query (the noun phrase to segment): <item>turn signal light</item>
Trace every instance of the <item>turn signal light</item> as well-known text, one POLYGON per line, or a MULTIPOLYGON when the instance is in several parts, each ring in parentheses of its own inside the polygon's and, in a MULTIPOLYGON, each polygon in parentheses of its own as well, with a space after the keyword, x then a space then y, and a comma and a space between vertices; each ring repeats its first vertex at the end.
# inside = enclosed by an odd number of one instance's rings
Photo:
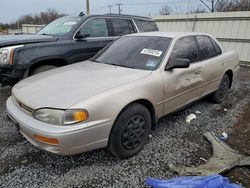
POLYGON ((59 143, 58 139, 54 138, 45 137, 43 136, 34 134, 33 136, 34 138, 35 139, 41 142, 48 143, 49 144, 58 145, 59 143))
POLYGON ((73 117, 74 121, 79 122, 84 121, 88 119, 88 113, 85 111, 81 111, 77 112, 74 112, 73 116, 74 114, 74 119, 73 117))
POLYGON ((9 60, 10 65, 13 65, 13 58, 14 54, 14 50, 13 48, 10 52, 10 62, 9 60))

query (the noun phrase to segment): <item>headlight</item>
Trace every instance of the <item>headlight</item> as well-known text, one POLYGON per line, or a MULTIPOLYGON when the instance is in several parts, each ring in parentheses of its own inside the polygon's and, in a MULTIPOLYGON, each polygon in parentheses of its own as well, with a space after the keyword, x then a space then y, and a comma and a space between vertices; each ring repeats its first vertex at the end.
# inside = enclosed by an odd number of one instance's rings
POLYGON ((64 110, 56 109, 42 108, 44 109, 39 109, 33 112, 33 117, 38 120, 51 124, 58 125, 68 125, 78 123, 84 121, 88 119, 88 112, 85 110, 64 110))
POLYGON ((13 58, 14 49, 25 46, 23 45, 16 45, 18 46, 13 46, 2 48, 0 48, 0 64, 12 64, 13 58))

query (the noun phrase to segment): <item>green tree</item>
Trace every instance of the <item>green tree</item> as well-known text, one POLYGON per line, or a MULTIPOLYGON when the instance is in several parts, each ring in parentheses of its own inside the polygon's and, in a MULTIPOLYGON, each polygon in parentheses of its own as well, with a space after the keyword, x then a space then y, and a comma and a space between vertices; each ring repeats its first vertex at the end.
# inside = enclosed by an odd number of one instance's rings
POLYGON ((29 14, 21 16, 21 17, 14 22, 7 24, 9 29, 15 29, 20 28, 22 24, 33 24, 42 25, 46 25, 56 19, 60 17, 65 16, 65 14, 61 13, 54 9, 48 9, 45 11, 41 12, 37 14, 29 14))

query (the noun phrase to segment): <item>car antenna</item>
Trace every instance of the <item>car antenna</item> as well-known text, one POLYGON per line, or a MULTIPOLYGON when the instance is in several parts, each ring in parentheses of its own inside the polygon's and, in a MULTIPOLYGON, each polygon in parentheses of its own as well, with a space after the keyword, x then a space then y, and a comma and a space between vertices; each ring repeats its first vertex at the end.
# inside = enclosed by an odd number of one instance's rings
POLYGON ((80 12, 79 16, 81 17, 85 15, 83 12, 80 12))

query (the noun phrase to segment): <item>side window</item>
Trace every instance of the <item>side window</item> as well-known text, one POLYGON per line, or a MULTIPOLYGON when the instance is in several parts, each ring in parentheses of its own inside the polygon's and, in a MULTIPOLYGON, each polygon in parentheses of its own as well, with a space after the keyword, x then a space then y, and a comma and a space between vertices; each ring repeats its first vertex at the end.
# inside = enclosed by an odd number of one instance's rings
POLYGON ((92 19, 86 22, 81 29, 80 32, 81 35, 87 37, 87 38, 98 37, 107 37, 108 35, 108 31, 106 21, 104 18, 100 18, 96 19, 92 19))
POLYGON ((133 33, 135 33, 135 31, 132 24, 129 20, 123 19, 111 19, 112 21, 113 26, 114 30, 114 36, 119 36, 128 34, 133 33))
POLYGON ((158 31, 158 28, 156 24, 154 24, 156 23, 152 21, 140 20, 142 27, 145 32, 154 31, 158 31))
POLYGON ((222 53, 222 51, 218 44, 211 38, 209 36, 209 38, 213 44, 214 47, 217 55, 223 54, 222 53))
POLYGON ((202 58, 203 59, 208 59, 213 57, 217 55, 216 51, 213 44, 209 38, 208 36, 196 36, 200 51, 202 58))
POLYGON ((185 37, 178 40, 177 43, 176 43, 171 55, 171 59, 174 58, 188 59, 192 62, 197 62, 199 59, 198 55, 197 48, 194 38, 194 37, 190 36, 192 37, 185 37))

